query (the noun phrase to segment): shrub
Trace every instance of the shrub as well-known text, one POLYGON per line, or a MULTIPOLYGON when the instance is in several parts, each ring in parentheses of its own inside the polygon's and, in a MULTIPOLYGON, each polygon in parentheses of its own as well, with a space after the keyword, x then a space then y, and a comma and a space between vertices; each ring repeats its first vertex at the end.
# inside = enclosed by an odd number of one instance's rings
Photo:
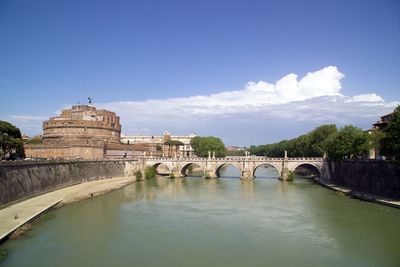
POLYGON ((171 173, 169 176, 169 178, 174 179, 175 177, 174 173, 171 173))
POLYGON ((143 175, 141 171, 139 170, 137 170, 134 174, 134 175, 136 178, 136 180, 141 180, 143 177, 143 175))
POLYGON ((156 176, 157 172, 156 173, 156 168, 153 166, 150 167, 149 165, 147 168, 146 166, 145 173, 145 177, 146 179, 153 178, 156 176))
POLYGON ((289 171, 288 174, 287 180, 285 181, 293 181, 294 179, 294 178, 295 175, 293 171, 289 171))

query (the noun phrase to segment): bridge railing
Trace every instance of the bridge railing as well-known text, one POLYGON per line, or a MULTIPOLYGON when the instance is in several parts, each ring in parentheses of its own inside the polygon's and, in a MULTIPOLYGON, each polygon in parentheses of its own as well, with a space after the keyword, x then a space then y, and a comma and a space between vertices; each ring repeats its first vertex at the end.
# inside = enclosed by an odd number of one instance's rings
POLYGON ((195 162, 216 161, 270 161, 285 161, 283 160, 292 161, 322 161, 325 159, 321 157, 296 157, 280 158, 270 157, 256 156, 238 157, 234 157, 230 156, 232 157, 216 158, 212 158, 190 157, 176 157, 178 158, 170 157, 145 157, 143 158, 147 160, 158 161, 191 161, 195 162))

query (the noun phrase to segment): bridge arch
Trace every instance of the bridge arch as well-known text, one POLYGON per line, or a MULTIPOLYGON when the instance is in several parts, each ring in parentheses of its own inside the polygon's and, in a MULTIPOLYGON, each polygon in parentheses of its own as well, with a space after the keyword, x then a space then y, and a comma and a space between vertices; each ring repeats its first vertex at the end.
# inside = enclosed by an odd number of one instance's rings
POLYGON ((158 162, 150 165, 152 167, 154 167, 158 175, 168 175, 172 173, 172 169, 174 169, 169 164, 162 162, 158 162), (160 165, 163 169, 164 167, 164 171, 163 173, 160 169, 160 165))
POLYGON ((321 168, 317 164, 310 162, 303 162, 294 166, 291 171, 295 172, 300 170, 298 170, 298 168, 302 168, 306 170, 307 171, 303 171, 306 175, 311 173, 316 176, 319 177, 321 177, 321 168))
POLYGON ((241 177, 242 170, 238 164, 234 162, 226 162, 218 164, 215 170, 215 173, 216 177, 220 177, 220 171, 222 167, 232 165, 230 166, 234 166, 239 172, 239 176, 237 177, 241 177))
POLYGON ((266 166, 274 168, 276 170, 276 174, 277 176, 275 177, 279 178, 281 176, 281 172, 280 168, 273 163, 265 162, 258 164, 254 167, 252 174, 254 178, 258 178, 256 176, 256 170, 262 166, 266 166))
POLYGON ((197 166, 200 170, 201 168, 201 174, 202 172, 201 176, 204 177, 205 175, 205 170, 204 166, 201 166, 200 164, 192 162, 188 162, 190 163, 185 163, 182 167, 180 171, 181 175, 183 176, 187 176, 187 171, 189 170, 190 166, 197 166))

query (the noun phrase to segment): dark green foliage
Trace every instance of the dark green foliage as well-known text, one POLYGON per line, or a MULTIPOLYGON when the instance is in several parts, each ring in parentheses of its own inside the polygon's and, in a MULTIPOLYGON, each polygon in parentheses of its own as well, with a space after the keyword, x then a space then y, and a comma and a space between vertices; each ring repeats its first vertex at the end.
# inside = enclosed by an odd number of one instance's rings
POLYGON ((335 125, 322 125, 309 133, 290 140, 284 140, 277 143, 259 146, 251 146, 250 152, 259 156, 280 157, 284 157, 284 150, 288 151, 288 156, 292 157, 313 156, 321 157, 326 152, 329 159, 334 160, 339 160, 345 158, 352 158, 361 157, 368 154, 369 149, 371 146, 370 136, 361 129, 350 125, 345 126, 338 131, 335 125))
POLYGON ((21 139, 21 133, 19 129, 13 125, 8 122, 0 120, 0 133, 4 134, 4 133, 11 137, 21 139))
POLYGON ((233 151, 226 151, 226 156, 245 156, 245 154, 246 150, 237 150, 233 151))
POLYGON ((384 131, 385 136, 382 139, 382 153, 386 155, 393 156, 398 162, 400 159, 400 106, 398 106, 395 110, 393 119, 390 121, 388 125, 384 131))
POLYGON ((11 124, 5 121, 0 121, 0 158, 3 158, 7 153, 11 153, 15 148, 17 156, 24 157, 25 155, 23 145, 23 143, 21 139, 21 134, 19 129, 11 124))
POLYGON ((157 172, 156 173, 156 168, 153 166, 150 167, 149 165, 147 168, 146 166, 145 173, 145 177, 146 179, 153 178, 156 176, 157 172))
POLYGON ((193 138, 192 137, 191 144, 192 146, 196 155, 200 157, 208 157, 208 152, 215 152, 215 156, 218 157, 225 157, 226 155, 226 149, 224 144, 221 139, 214 137, 211 136, 207 137, 201 137, 197 136, 193 138))
POLYGON ((368 134, 361 129, 351 125, 347 125, 342 128, 335 134, 330 135, 323 143, 323 147, 326 149, 327 155, 330 160, 338 160, 346 158, 351 159, 367 155, 371 146, 368 134))
POLYGON ((323 125, 317 128, 309 133, 290 140, 284 140, 277 143, 250 147, 250 153, 260 156, 277 157, 284 157, 284 150, 288 151, 288 156, 292 157, 313 156, 323 156, 325 149, 323 146, 324 141, 331 135, 336 133, 338 128, 333 124, 328 125, 323 125))

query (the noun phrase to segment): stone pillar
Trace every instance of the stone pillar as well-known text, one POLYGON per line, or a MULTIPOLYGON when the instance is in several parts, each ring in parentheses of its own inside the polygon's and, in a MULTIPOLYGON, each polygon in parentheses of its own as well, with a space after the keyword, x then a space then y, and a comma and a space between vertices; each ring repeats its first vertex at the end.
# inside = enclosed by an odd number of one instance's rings
POLYGON ((211 156, 211 151, 208 151, 208 157, 210 160, 211 156))
POLYGON ((212 158, 215 159, 215 151, 213 151, 212 154, 212 158))
POLYGON ((241 174, 240 179, 245 180, 250 180, 254 179, 252 172, 253 171, 247 170, 243 171, 241 171, 241 174))
POLYGON ((181 171, 173 171, 172 170, 171 175, 172 173, 174 178, 180 178, 185 176, 181 175, 183 174, 179 172, 181 171))
POLYGON ((282 176, 278 179, 285 181, 287 180, 289 171, 288 168, 283 168, 281 175, 282 176))
MULTIPOLYGON (((289 170, 287 166, 288 166, 287 158, 286 156, 282 163, 282 168, 281 177, 278 179, 286 181, 288 177, 289 170)), ((286 150, 285 152, 285 157, 286 155, 286 150)))
POLYGON ((217 178, 216 174, 214 170, 206 170, 205 173, 205 178, 208 179, 215 179, 217 178))

